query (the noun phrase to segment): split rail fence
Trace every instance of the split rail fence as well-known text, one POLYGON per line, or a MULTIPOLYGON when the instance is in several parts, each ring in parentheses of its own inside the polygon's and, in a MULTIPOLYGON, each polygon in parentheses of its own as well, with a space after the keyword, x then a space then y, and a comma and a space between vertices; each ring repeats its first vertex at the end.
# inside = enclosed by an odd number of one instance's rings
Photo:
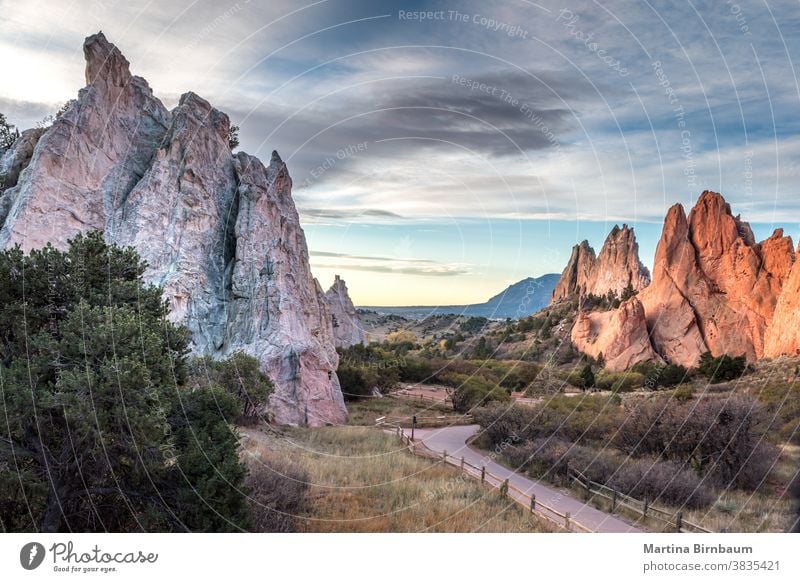
POLYGON ((472 477, 480 480, 482 484, 499 490, 500 494, 518 503, 533 514, 545 519, 557 527, 566 531, 585 532, 593 531, 573 519, 569 512, 563 513, 547 505, 536 500, 535 495, 521 490, 510 483, 508 479, 504 479, 490 472, 483 466, 479 467, 468 462, 462 457, 455 457, 444 452, 438 453, 429 449, 420 442, 415 442, 409 434, 401 426, 385 422, 385 418, 379 418, 376 422, 378 427, 394 430, 396 434, 404 445, 408 446, 410 451, 418 455, 436 458, 444 463, 461 469, 461 471, 472 477))

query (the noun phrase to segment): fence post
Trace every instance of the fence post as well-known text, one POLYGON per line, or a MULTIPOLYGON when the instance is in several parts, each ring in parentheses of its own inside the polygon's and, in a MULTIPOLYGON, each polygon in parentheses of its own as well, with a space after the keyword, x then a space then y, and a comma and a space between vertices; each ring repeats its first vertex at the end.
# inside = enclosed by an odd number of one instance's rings
POLYGON ((505 497, 509 496, 508 495, 509 487, 509 479, 506 479, 503 483, 500 488, 501 495, 505 497))
POLYGON ((566 512, 565 517, 565 526, 567 530, 570 530, 570 522, 571 516, 570 512, 566 512))
POLYGON ((647 513, 649 504, 647 495, 644 496, 643 509, 643 516, 647 518, 647 513))
POLYGON ((612 493, 612 507, 611 511, 612 513, 615 511, 617 502, 617 490, 613 488, 612 493))
POLYGON ((679 511, 676 515, 676 521, 677 533, 681 533, 682 527, 682 522, 683 516, 682 511, 679 511))
POLYGON ((531 494, 530 507, 531 514, 535 512, 535 494, 531 494))
POLYGON ((482 466, 481 471, 481 482, 482 484, 485 480, 485 466, 482 466))
POLYGON ((445 449, 443 452, 443 461, 446 465, 447 461, 447 452, 445 449))
POLYGON ((465 465, 465 460, 463 456, 462 455, 461 460, 460 467, 463 472, 465 465))

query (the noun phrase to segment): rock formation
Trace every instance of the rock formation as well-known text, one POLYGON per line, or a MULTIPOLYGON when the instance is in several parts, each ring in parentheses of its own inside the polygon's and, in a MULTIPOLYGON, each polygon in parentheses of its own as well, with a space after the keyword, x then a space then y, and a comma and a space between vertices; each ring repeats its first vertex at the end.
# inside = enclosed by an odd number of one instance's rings
POLYGON ((618 309, 607 311, 579 312, 571 332, 572 341, 580 351, 596 358, 602 353, 606 368, 611 371, 623 371, 640 362, 660 359, 652 348, 648 334, 644 309, 641 303, 635 296, 621 303, 618 309))
POLYGON ((596 295, 603 295, 611 291, 620 296, 628 288, 638 292, 650 284, 650 274, 646 267, 640 261, 638 253, 638 244, 635 238, 634 229, 623 224, 622 228, 615 225, 607 237, 599 254, 586 284, 585 293, 596 295))
POLYGON ((553 292, 551 304, 583 293, 596 263, 596 256, 594 251, 586 239, 572 248, 570 257, 553 292))
POLYGON ((326 300, 330 308, 335 341, 336 347, 348 347, 365 342, 365 334, 359 317, 355 307, 349 295, 346 283, 336 274, 334 282, 325 295, 326 300))
POLYGON ((551 303, 577 295, 590 294, 598 296, 606 295, 611 291, 620 296, 628 288, 638 292, 650 283, 650 274, 638 257, 638 244, 635 238, 634 229, 623 224, 622 228, 615 225, 607 237, 599 254, 595 256, 594 250, 589 246, 588 241, 584 241, 574 247, 567 265, 554 291, 551 303))
POLYGON ((0 247, 20 244, 25 251, 50 242, 61 249, 79 232, 101 230, 110 242, 133 246, 148 263, 147 280, 162 286, 171 308, 171 317, 191 329, 194 352, 221 358, 240 349, 256 357, 276 385, 269 407, 278 423, 319 425, 344 422, 346 412, 335 371, 337 364, 330 313, 319 285, 311 275, 305 238, 291 195, 291 180, 285 165, 274 152, 269 167, 244 152, 233 156, 228 145, 229 118, 193 93, 184 94, 172 113, 154 96, 146 81, 130 74, 128 60, 100 33, 85 39, 86 85, 75 102, 39 137, 26 168, 0 201, 0 247))
POLYGON ((654 262, 653 282, 639 296, 645 310, 653 344, 657 352, 669 361, 686 366, 695 365, 701 353, 744 355, 751 361, 764 355, 764 333, 773 316, 777 300, 795 257, 791 240, 778 230, 766 241, 756 243, 749 225, 731 213, 730 207, 719 194, 706 191, 700 197, 687 218, 681 205, 674 205, 668 212, 654 262))
POLYGON ((788 276, 785 281, 780 295, 777 301, 772 319, 767 328, 765 335, 763 356, 768 357, 773 357, 781 355, 789 355, 793 356, 800 355, 800 261, 795 261, 788 276))

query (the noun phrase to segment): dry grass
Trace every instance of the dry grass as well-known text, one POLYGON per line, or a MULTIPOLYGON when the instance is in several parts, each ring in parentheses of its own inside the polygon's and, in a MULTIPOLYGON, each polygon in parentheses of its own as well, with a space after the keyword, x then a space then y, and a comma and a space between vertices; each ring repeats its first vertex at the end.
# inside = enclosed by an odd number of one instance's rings
POLYGON ((250 464, 277 457, 305 471, 311 483, 307 513, 298 519, 300 531, 315 532, 541 532, 552 530, 512 501, 501 498, 497 491, 482 486, 476 481, 461 474, 458 470, 412 454, 400 445, 394 436, 367 427, 327 427, 315 429, 293 429, 269 434, 258 429, 243 429, 242 451, 250 464))
MULTIPOLYGON (((779 533, 788 531, 796 516, 794 512, 794 501, 785 489, 800 463, 800 447, 787 445, 782 448, 780 458, 772 473, 770 480, 758 491, 752 492, 737 490, 717 492, 718 498, 711 506, 702 509, 692 510, 659 504, 660 508, 667 510, 674 514, 682 510, 684 519, 712 532, 760 533, 765 532, 779 533)), ((622 507, 619 511, 634 522, 652 531, 674 531, 674 527, 661 520, 648 518, 643 520, 640 514, 622 507)), ((596 494, 591 500, 592 505, 604 511, 610 511, 611 502, 596 494)), ((584 489, 573 485, 572 490, 576 496, 583 495, 584 489)))
POLYGON ((374 426, 377 418, 385 416, 388 422, 410 427, 413 414, 418 416, 418 427, 447 426, 460 423, 462 415, 454 411, 450 404, 439 403, 429 400, 417 400, 399 396, 397 397, 369 398, 347 403, 348 413, 348 419, 347 424, 353 426, 374 426))

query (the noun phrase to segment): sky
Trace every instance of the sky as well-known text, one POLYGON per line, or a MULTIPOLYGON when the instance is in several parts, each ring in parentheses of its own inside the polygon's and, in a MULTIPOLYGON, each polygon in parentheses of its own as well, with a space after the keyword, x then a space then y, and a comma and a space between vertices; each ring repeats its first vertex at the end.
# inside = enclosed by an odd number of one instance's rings
POLYGON ((481 302, 522 278, 562 271, 573 244, 587 238, 597 251, 614 223, 634 225, 643 263, 651 266, 665 211, 676 202, 689 207, 704 189, 720 191, 762 239, 780 226, 797 241, 800 234, 800 85, 794 60, 800 57, 800 13, 795 2, 731 1, 579 1, 533 2, 521 0, 440 2, 199 0, 123 1, 118 0, 0 1, 0 111, 21 128, 31 127, 76 94, 84 83, 82 39, 101 29, 169 108, 189 89, 205 97, 241 127, 241 149, 267 160, 278 149, 293 178, 293 192, 309 244, 312 268, 324 288, 340 273, 357 305, 433 305, 481 302))

